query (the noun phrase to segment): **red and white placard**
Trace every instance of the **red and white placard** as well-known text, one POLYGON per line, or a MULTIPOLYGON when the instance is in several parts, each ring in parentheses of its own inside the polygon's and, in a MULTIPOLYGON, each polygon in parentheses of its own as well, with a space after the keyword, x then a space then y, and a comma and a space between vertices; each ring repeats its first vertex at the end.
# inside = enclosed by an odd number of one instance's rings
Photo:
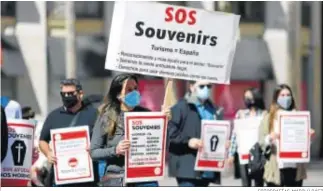
POLYGON ((223 171, 225 167, 225 160, 227 156, 228 151, 226 147, 226 144, 229 138, 230 126, 230 122, 228 121, 206 120, 202 120, 201 131, 201 138, 203 142, 203 148, 198 151, 196 160, 195 165, 195 171, 223 171))
POLYGON ((51 134, 52 146, 54 154, 57 158, 57 162, 54 166, 55 182, 58 185, 74 183, 89 182, 94 180, 93 171, 93 167, 92 160, 89 153, 86 149, 90 146, 89 130, 88 126, 80 126, 78 127, 74 127, 55 129, 51 130, 51 134))
POLYGON ((130 141, 131 145, 130 150, 126 153, 125 166, 125 182, 129 183, 134 182, 142 182, 160 180, 164 178, 165 172, 165 162, 166 142, 166 138, 167 124, 166 117, 163 113, 159 112, 130 112, 125 114, 125 139, 130 141))
POLYGON ((17 119, 7 119, 8 129, 8 148, 6 156, 4 160, 1 164, 1 186, 6 187, 10 186, 11 187, 26 187, 30 179, 30 169, 32 165, 33 146, 34 132, 35 123, 33 121, 17 119))
POLYGON ((238 119, 234 120, 234 128, 237 138, 238 147, 239 159, 240 164, 247 164, 249 161, 249 156, 250 156, 249 152, 252 147, 258 142, 259 138, 259 128, 261 121, 264 117, 250 117, 246 118, 238 119))
POLYGON ((311 128, 310 119, 310 111, 295 111, 289 112, 285 111, 278 113, 278 121, 280 137, 278 147, 278 160, 282 162, 295 163, 295 162, 300 163, 306 163, 310 161, 310 126, 311 128))

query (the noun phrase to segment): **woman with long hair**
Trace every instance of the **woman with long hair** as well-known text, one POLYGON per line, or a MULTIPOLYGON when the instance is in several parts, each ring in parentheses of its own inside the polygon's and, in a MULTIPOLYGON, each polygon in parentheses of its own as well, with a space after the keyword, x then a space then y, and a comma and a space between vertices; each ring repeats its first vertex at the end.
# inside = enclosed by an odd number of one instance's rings
MULTIPOLYGON (((99 182, 101 186, 123 186, 124 174, 124 168, 125 160, 124 156, 130 147, 130 141, 124 139, 124 112, 147 112, 149 110, 140 106, 140 94, 138 91, 138 80, 136 76, 129 74, 122 74, 117 76, 112 80, 109 92, 104 99, 104 102, 99 109, 99 115, 93 131, 90 151, 92 159, 97 161, 101 160, 105 160, 107 164, 104 177, 103 176, 104 181, 99 182)), ((128 184, 125 186, 145 186, 154 187, 158 186, 158 182, 146 182, 142 183, 134 183, 128 184)))
MULTIPOLYGON (((264 179, 268 187, 269 186, 301 186, 302 180, 306 179, 306 171, 304 163, 284 163, 277 160, 277 153, 276 140, 279 139, 279 133, 277 117, 277 113, 280 111, 296 111, 296 106, 292 92, 290 87, 285 84, 281 84, 274 90, 272 102, 270 107, 269 114, 265 116, 261 124, 260 129, 260 137, 259 144, 264 148, 269 145, 271 146, 271 154, 268 161, 266 163, 264 171, 264 179)), ((303 135, 306 136, 311 136, 314 132, 311 128, 311 135, 303 135)))
MULTIPOLYGON (((259 89, 255 88, 250 88, 245 91, 244 96, 245 109, 240 109, 236 114, 236 119, 239 119, 253 117, 260 117, 265 115, 266 113, 263 97, 259 89)), ((251 182, 253 178, 255 182, 255 186, 259 187, 264 185, 263 184, 263 172, 258 172, 260 173, 253 177, 249 176, 248 169, 248 164, 242 164, 244 165, 240 165, 240 171, 242 182, 242 186, 249 187, 252 185, 251 182)), ((237 151, 238 146, 236 133, 233 132, 232 136, 231 137, 231 142, 229 152, 229 157, 228 161, 230 165, 234 162, 238 162, 239 161, 234 161, 234 156, 237 151)))

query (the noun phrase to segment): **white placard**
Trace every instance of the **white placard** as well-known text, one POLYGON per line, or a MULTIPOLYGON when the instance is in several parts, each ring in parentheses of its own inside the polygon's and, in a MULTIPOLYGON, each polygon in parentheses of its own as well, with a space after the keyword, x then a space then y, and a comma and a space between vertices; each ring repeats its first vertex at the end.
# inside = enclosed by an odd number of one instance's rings
POLYGON ((249 118, 236 119, 234 120, 234 124, 235 132, 237 136, 239 159, 240 164, 246 164, 248 163, 250 154, 249 153, 250 149, 259 141, 259 127, 263 117, 247 117, 249 118))
POLYGON ((280 136, 277 146, 278 150, 278 160, 282 162, 291 163, 308 163, 310 160, 310 130, 311 126, 310 121, 310 111, 294 111, 290 112, 284 111, 278 112, 278 121, 280 136))
POLYGON ((110 70, 147 75, 188 80, 206 80, 214 83, 229 84, 233 59, 238 38, 240 16, 228 13, 220 12, 212 12, 199 9, 149 2, 139 2, 119 1, 115 2, 105 68, 110 70))
POLYGON ((7 119, 8 129, 8 147, 7 154, 4 160, 1 164, 1 185, 4 186, 16 187, 17 186, 27 186, 27 184, 30 179, 30 169, 32 165, 33 144, 34 138, 34 132, 35 124, 33 121, 18 119, 7 119))
POLYGON ((88 151, 89 145, 90 145, 89 128, 88 126, 77 126, 79 127, 74 127, 55 129, 51 129, 51 137, 53 148, 54 155, 57 157, 57 161, 54 166, 55 182, 58 185, 74 183, 90 182, 94 180, 93 169, 93 165, 92 160, 88 151))
POLYGON ((206 120, 202 120, 201 128, 202 128, 201 134, 201 138, 203 142, 203 148, 198 150, 195 165, 195 171, 223 171, 225 166, 225 160, 227 156, 228 151, 226 147, 226 143, 228 142, 230 129, 230 122, 228 121, 206 120))
POLYGON ((126 153, 125 174, 125 182, 129 183, 132 182, 139 182, 154 181, 163 179, 165 174, 166 131, 167 129, 166 117, 163 113, 159 112, 129 112, 125 114, 125 139, 130 140, 131 144, 130 150, 126 153))

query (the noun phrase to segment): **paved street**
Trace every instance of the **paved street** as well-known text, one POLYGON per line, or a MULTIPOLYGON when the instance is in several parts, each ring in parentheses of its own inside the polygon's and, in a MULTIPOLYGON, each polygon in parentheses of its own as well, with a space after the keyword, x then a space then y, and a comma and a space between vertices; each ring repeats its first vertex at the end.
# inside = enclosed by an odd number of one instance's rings
MULTIPOLYGON (((304 181, 304 186, 323 186, 323 161, 315 161, 308 165, 308 179, 304 181)), ((240 179, 236 180, 233 177, 232 173, 225 173, 228 174, 223 177, 222 178, 222 185, 225 186, 239 186, 241 185, 241 181, 240 179)), ((162 181, 160 181, 160 186, 175 186, 177 185, 175 180, 172 178, 167 178, 162 181)), ((213 186, 218 186, 216 185, 210 185, 213 186)))

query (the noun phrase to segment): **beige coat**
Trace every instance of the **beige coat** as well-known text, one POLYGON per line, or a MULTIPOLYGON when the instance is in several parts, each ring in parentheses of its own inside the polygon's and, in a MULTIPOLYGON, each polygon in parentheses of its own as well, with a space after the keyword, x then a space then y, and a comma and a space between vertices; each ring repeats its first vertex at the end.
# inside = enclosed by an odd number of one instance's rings
MULTIPOLYGON (((277 151, 275 146, 273 145, 272 149, 272 153, 270 157, 270 159, 265 165, 264 180, 267 182, 273 183, 277 185, 280 185, 280 172, 276 156, 277 151)), ((267 114, 261 123, 260 128, 259 142, 263 149, 265 148, 265 138, 269 133, 269 114, 267 114)), ((306 167, 305 169, 305 164, 301 163, 297 165, 297 172, 296 181, 303 180, 307 178, 306 167)))

